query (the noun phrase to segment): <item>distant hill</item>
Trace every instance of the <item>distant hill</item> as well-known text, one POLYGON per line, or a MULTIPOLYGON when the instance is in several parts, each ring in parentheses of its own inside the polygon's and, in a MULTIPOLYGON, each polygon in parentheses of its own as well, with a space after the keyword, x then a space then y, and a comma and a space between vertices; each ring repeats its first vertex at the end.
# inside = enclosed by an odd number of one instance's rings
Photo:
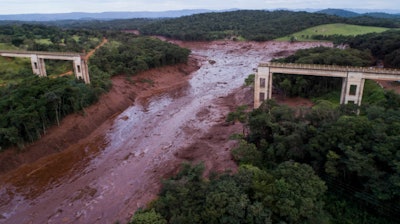
POLYGON ((333 15, 346 18, 350 18, 357 17, 366 16, 375 18, 392 19, 400 19, 400 14, 394 14, 383 12, 373 12, 359 13, 348 10, 338 9, 334 9, 328 8, 330 9, 319 10, 321 11, 317 11, 314 13, 320 13, 329 15, 333 15))
POLYGON ((366 13, 362 15, 373 17, 376 18, 396 19, 400 19, 400 14, 396 14, 380 13, 366 13))
MULTIPOLYGON (((188 16, 196 14, 214 12, 227 12, 239 10, 240 9, 213 10, 203 9, 186 9, 182 10, 175 10, 155 12, 155 11, 119 12, 105 12, 97 13, 75 12, 68 13, 36 14, 26 14, 4 15, 0 15, 0 21, 18 21, 41 22, 68 20, 104 20, 127 19, 146 18, 150 19, 159 18, 175 18, 184 16, 188 16)), ((374 12, 370 10, 367 12, 354 9, 347 10, 341 9, 334 9, 331 8, 317 11, 312 9, 290 10, 285 9, 285 11, 305 11, 337 16, 344 18, 350 18, 362 16, 368 16, 376 18, 396 19, 400 17, 397 11, 386 10, 382 12, 374 12)), ((282 11, 277 9, 271 11, 282 11)))
POLYGON ((340 9, 325 9, 323 10, 318 11, 315 13, 320 13, 329 15, 333 15, 342 17, 349 18, 353 17, 362 16, 358 13, 346 10, 340 9))
POLYGON ((171 18, 184 16, 208 12, 212 12, 212 10, 200 9, 194 10, 177 10, 157 12, 144 11, 138 12, 112 12, 92 13, 78 12, 66 13, 44 14, 27 14, 5 15, 0 15, 0 20, 26 21, 44 21, 67 20, 105 20, 120 19, 143 18, 171 18))

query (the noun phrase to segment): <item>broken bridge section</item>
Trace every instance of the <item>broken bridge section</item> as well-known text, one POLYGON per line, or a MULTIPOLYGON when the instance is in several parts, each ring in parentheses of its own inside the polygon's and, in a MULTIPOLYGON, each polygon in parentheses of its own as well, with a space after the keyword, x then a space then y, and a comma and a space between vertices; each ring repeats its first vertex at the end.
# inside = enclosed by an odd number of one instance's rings
POLYGON ((45 65, 45 59, 58 60, 68 60, 73 62, 74 73, 77 79, 82 79, 86 84, 90 84, 90 80, 87 62, 85 59, 86 54, 63 52, 50 52, 28 51, 0 51, 0 56, 9 57, 21 57, 30 58, 32 67, 33 73, 41 77, 47 76, 45 65))
POLYGON ((340 66, 326 65, 304 64, 280 63, 273 63, 260 63, 255 77, 254 90, 254 108, 258 108, 264 100, 271 99, 272 97, 272 77, 274 73, 301 75, 323 76, 328 77, 339 77, 343 80, 340 103, 342 104, 353 103, 359 105, 361 105, 365 79, 378 80, 387 80, 391 81, 400 80, 400 70, 369 67, 356 67, 340 66))

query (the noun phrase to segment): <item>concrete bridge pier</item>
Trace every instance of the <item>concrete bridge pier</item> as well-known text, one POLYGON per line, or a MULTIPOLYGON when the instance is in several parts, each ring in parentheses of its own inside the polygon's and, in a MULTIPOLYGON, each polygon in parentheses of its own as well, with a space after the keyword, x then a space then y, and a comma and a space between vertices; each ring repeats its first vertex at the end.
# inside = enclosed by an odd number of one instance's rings
POLYGON ((38 56, 37 54, 33 54, 29 57, 31 58, 31 62, 33 73, 41 77, 45 77, 47 76, 44 59, 39 57, 38 56))
POLYGON ((77 79, 81 79, 84 80, 85 83, 90 83, 89 73, 88 70, 88 66, 85 59, 81 57, 75 57, 73 60, 73 62, 74 72, 77 79))
POLYGON ((255 83, 254 108, 258 108, 261 104, 264 101, 272 98, 272 86, 273 88, 272 81, 272 74, 269 67, 258 67, 258 71, 256 75, 255 76, 255 83))
POLYGON ((348 73, 347 71, 347 77, 343 78, 343 82, 342 87, 340 104, 346 104, 351 103, 356 104, 360 106, 361 104, 364 87, 365 80, 363 77, 363 73, 359 72, 353 72, 349 71, 348 73))

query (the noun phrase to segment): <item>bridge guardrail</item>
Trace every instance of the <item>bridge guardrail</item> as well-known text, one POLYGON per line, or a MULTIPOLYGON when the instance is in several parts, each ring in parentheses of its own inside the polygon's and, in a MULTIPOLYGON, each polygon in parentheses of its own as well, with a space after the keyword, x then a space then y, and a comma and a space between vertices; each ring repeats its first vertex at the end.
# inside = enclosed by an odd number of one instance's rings
POLYGON ((376 68, 378 67, 360 67, 346 66, 328 65, 308 64, 286 63, 266 62, 268 63, 260 63, 259 67, 268 67, 285 68, 302 69, 323 70, 341 71, 352 72, 376 73, 385 74, 394 74, 398 75, 400 74, 400 70, 398 69, 376 68))
POLYGON ((78 56, 83 57, 87 55, 83 53, 71 52, 53 52, 35 51, 22 51, 4 50, 0 50, 0 54, 2 53, 19 54, 33 54, 42 55, 59 56, 73 56, 71 57, 78 56))

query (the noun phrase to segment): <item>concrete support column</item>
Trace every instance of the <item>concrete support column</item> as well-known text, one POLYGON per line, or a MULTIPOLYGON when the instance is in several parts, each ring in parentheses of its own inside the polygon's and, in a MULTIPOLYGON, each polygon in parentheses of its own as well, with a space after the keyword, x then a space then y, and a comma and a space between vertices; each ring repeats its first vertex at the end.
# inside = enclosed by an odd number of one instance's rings
POLYGON ((272 73, 270 73, 270 68, 268 67, 258 67, 258 71, 255 76, 254 85, 254 108, 258 108, 262 103, 264 101, 272 98, 272 73))
POLYGON ((88 66, 86 62, 83 58, 79 57, 75 57, 73 60, 73 64, 75 76, 77 79, 81 79, 84 80, 85 83, 89 84, 90 82, 90 80, 88 72, 88 66))
POLYGON ((86 84, 90 84, 89 68, 88 67, 87 61, 83 59, 81 59, 82 71, 84 81, 86 84))
POLYGON ((47 76, 45 65, 44 59, 43 58, 39 58, 38 55, 34 54, 33 54, 29 57, 31 58, 31 62, 33 73, 41 77, 43 77, 47 76))
POLYGON ((348 72, 347 76, 348 77, 343 79, 341 102, 342 103, 346 104, 350 102, 359 105, 361 105, 362 98, 364 86, 365 79, 363 77, 363 73, 361 72, 348 72))
POLYGON ((342 78, 342 86, 340 100, 340 104, 345 104, 346 93, 347 87, 347 76, 346 78, 342 78))

